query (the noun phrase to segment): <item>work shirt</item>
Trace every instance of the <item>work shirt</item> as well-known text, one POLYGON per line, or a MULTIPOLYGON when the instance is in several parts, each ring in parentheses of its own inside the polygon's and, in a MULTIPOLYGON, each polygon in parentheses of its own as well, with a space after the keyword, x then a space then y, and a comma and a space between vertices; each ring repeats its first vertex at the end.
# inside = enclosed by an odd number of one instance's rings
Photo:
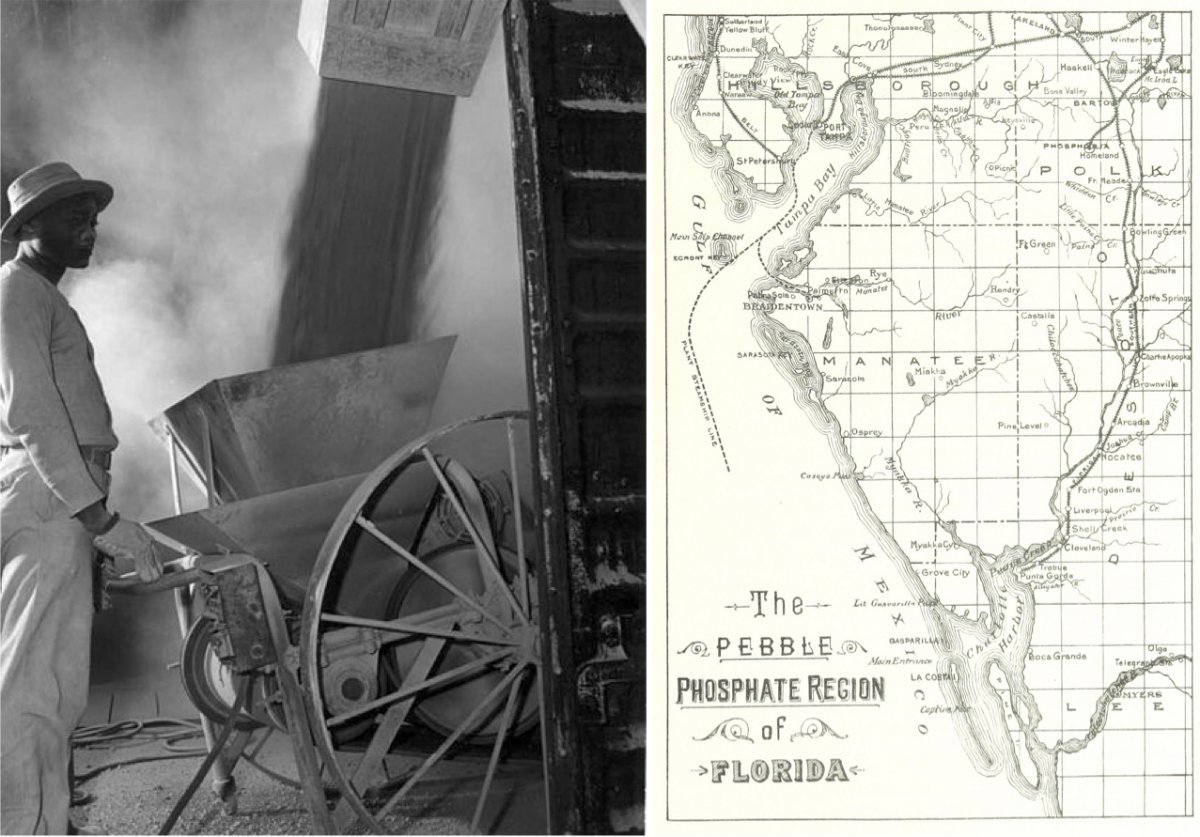
POLYGON ((80 319, 59 289, 30 267, 14 260, 0 266, 0 445, 25 448, 46 485, 60 498, 73 515, 106 495, 94 481, 80 451, 81 445, 111 449, 117 446, 110 411, 93 360, 93 349, 80 319))

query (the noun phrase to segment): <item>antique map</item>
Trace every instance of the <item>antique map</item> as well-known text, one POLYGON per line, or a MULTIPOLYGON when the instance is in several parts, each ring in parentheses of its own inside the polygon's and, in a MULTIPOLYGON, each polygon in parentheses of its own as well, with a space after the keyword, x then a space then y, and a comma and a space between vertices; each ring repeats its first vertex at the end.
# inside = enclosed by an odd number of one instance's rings
POLYGON ((653 698, 662 723, 654 770, 656 812, 668 822, 1193 815, 1192 231, 1192 17, 1187 11, 862 13, 741 13, 738 6, 656 3, 650 51, 659 86, 654 92, 658 279, 653 288, 659 433, 656 486, 662 627, 655 644, 661 682, 653 698))

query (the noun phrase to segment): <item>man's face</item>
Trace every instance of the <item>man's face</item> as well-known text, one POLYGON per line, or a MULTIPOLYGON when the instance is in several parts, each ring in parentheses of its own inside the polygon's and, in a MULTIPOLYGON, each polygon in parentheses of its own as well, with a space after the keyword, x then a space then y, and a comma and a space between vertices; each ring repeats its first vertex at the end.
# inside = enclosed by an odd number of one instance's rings
POLYGON ((70 268, 83 268, 88 266, 95 243, 99 209, 94 195, 79 195, 56 203, 41 212, 27 223, 28 237, 35 250, 44 258, 55 264, 70 268))

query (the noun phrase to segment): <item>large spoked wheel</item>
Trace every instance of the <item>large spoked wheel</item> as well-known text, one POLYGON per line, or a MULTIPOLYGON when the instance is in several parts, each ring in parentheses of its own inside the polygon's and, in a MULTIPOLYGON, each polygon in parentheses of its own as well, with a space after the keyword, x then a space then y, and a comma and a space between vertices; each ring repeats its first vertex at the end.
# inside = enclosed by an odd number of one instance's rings
POLYGON ((476 418, 430 433, 397 452, 368 476, 345 504, 322 546, 310 580, 302 619, 300 645, 303 684, 318 748, 341 797, 335 816, 343 830, 356 818, 378 834, 396 830, 411 816, 443 816, 470 821, 471 832, 493 831, 499 810, 510 808, 516 795, 545 809, 545 777, 536 730, 545 726, 540 699, 540 647, 534 566, 528 548, 534 542, 528 494, 532 478, 527 414, 512 412, 476 418))

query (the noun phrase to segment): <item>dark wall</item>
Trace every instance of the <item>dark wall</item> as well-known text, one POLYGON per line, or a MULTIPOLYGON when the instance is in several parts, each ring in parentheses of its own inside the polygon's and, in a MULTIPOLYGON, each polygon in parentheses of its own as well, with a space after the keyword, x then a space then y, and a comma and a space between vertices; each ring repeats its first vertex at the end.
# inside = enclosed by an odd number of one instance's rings
POLYGON ((645 363, 645 48, 618 3, 521 1, 510 4, 508 17, 523 253, 525 257, 531 400, 534 406, 543 512, 541 594, 544 636, 550 656, 544 698, 554 709, 549 729, 553 829, 590 833, 637 832, 644 829, 646 636, 645 629, 646 518, 645 363))

